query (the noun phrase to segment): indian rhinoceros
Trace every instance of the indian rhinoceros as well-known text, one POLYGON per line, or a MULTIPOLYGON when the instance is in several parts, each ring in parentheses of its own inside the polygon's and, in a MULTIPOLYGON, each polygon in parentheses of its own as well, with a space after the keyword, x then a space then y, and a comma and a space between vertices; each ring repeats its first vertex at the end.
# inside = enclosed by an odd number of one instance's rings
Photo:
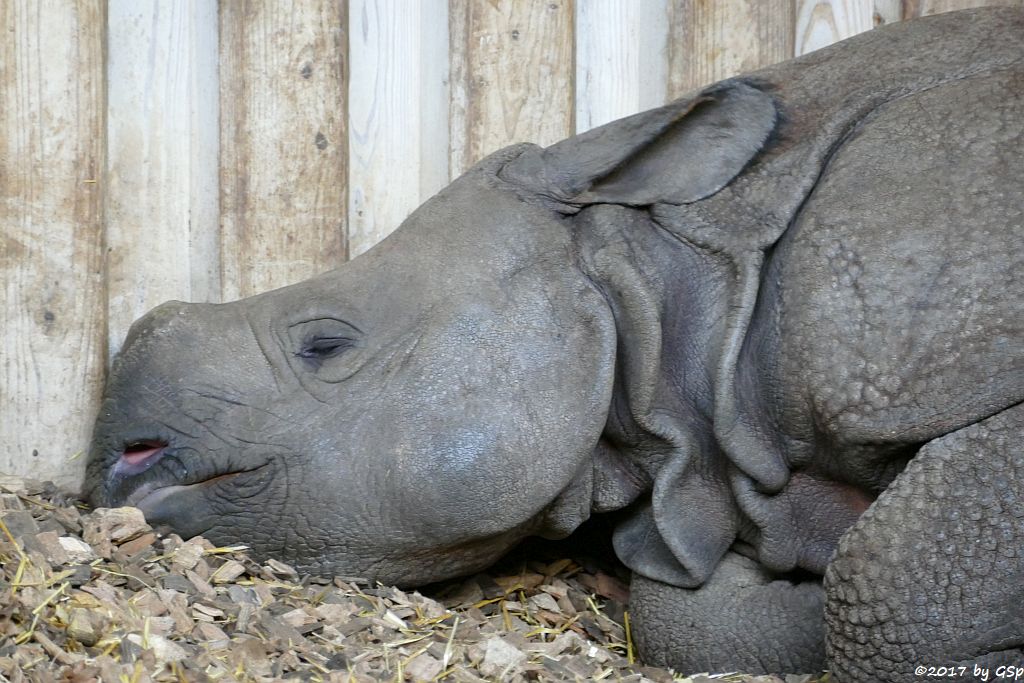
POLYGON ((482 569, 526 536, 565 537, 591 515, 616 511, 615 553, 633 572, 631 605, 642 655, 683 670, 811 671, 829 665, 839 681, 917 681, 922 667, 955 666, 963 679, 1024 657, 1024 10, 1003 9, 948 14, 878 29, 793 61, 721 82, 662 107, 622 119, 545 148, 520 143, 490 155, 418 209, 390 236, 363 256, 308 281, 224 305, 166 303, 136 322, 112 368, 94 432, 85 491, 96 505, 137 505, 152 523, 289 560, 302 569, 414 586, 482 569))

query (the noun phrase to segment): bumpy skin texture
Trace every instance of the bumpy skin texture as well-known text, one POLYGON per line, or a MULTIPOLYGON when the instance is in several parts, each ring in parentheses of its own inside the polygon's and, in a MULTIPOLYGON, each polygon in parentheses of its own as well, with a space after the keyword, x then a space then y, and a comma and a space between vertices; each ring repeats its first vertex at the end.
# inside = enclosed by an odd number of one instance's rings
POLYGON ((1020 648, 1024 626, 1005 610, 1021 581, 1018 444, 1024 383, 1024 10, 1005 9, 949 14, 879 29, 824 50, 705 90, 542 149, 522 144, 492 154, 420 208, 392 236, 350 263, 303 283, 225 305, 165 304, 136 323, 113 367, 94 434, 85 492, 99 505, 137 504, 153 523, 288 559, 303 569, 414 585, 480 569, 528 534, 562 538, 591 514, 620 511, 613 546, 634 573, 636 629, 646 656, 681 669, 815 670, 824 657, 820 583, 842 535, 870 508, 841 546, 826 592, 831 663, 840 681, 912 680, 912 665, 996 661, 1020 648))
POLYGON ((1020 445, 1024 429, 1024 407, 1020 405, 928 443, 843 539, 825 577, 829 655, 834 674, 841 681, 986 680, 1013 679, 1024 658, 1024 564, 1021 560, 1024 534, 1024 451, 1020 445), (1009 675, 998 667, 1011 667, 1009 675), (925 667, 924 675, 914 668, 925 667))

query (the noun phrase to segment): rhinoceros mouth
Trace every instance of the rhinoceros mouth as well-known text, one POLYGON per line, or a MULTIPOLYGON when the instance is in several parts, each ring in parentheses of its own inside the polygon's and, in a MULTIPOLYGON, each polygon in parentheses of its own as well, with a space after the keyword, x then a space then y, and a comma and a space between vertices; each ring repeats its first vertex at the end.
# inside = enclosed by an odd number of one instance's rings
POLYGON ((113 468, 115 473, 122 476, 129 476, 138 474, 148 469, 160 459, 168 445, 166 441, 149 439, 130 442, 126 444, 113 468))

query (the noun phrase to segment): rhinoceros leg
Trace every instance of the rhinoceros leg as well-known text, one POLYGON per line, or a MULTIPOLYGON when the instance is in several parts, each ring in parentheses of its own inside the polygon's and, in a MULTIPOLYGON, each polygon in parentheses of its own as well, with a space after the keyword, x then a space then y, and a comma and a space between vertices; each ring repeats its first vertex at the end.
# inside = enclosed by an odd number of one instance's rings
POLYGON ((824 669, 823 595, 819 581, 794 582, 773 578, 751 559, 730 552, 723 559, 710 579, 698 589, 679 588, 634 574, 631 586, 630 610, 633 617, 634 633, 642 657, 647 663, 672 667, 682 673, 740 671, 751 673, 808 673, 824 669))
POLYGON ((844 683, 875 681, 895 682, 929 680, 931 675, 949 680, 1006 680, 995 671, 1001 665, 1024 666, 1024 429, 1024 405, 1019 405, 926 444, 900 475, 843 538, 825 577, 828 654, 835 679, 844 683))

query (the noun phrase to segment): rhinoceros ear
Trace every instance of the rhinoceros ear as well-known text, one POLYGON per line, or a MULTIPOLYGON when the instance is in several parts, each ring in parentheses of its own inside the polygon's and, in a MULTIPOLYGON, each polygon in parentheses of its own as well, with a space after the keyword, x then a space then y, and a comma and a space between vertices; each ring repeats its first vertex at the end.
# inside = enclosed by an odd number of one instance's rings
POLYGON ((763 146, 776 124, 776 106, 769 95, 739 80, 713 86, 693 98, 678 100, 665 106, 618 120, 544 148, 522 154, 502 169, 501 177, 558 202, 576 206, 595 203, 646 205, 657 203, 683 204, 693 202, 717 192, 739 173, 763 146))

